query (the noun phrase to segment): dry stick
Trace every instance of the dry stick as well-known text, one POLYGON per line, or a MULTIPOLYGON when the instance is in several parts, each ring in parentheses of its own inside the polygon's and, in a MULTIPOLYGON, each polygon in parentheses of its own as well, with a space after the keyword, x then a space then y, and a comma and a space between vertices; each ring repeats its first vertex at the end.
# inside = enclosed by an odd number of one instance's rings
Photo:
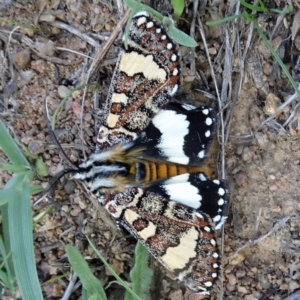
MULTIPOLYGON (((193 13, 192 20, 190 28, 190 35, 193 39, 195 36, 195 31, 196 17, 197 17, 199 1, 198 0, 194 0, 196 1, 193 1, 193 13)), ((192 74, 196 74, 195 53, 195 49, 194 47, 191 51, 193 54, 193 58, 190 63, 191 63, 190 69, 191 69, 192 74)))
POLYGON ((67 288, 62 298, 60 299, 63 300, 67 300, 69 299, 72 292, 73 292, 73 288, 78 277, 76 273, 72 273, 74 274, 70 275, 70 280, 67 288))
POLYGON ((129 16, 131 10, 127 10, 124 15, 123 17, 116 26, 114 30, 111 34, 109 38, 102 48, 99 49, 98 53, 96 53, 95 57, 87 73, 87 77, 85 82, 86 84, 89 79, 91 75, 92 76, 98 66, 99 66, 100 62, 103 58, 118 35, 124 26, 129 16))
POLYGON ((300 298, 300 291, 298 291, 293 294, 284 299, 285 300, 299 300, 300 298))
POLYGON ((22 40, 21 38, 22 43, 26 44, 32 51, 42 58, 53 63, 58 64, 68 65, 72 64, 68 62, 68 61, 60 59, 61 58, 47 56, 43 54, 39 51, 36 49, 35 44, 30 38, 26 36, 22 36, 22 40))
MULTIPOLYGON (((221 173, 222 175, 222 179, 225 179, 225 151, 224 130, 224 122, 223 118, 222 101, 221 101, 215 74, 214 71, 211 61, 205 36, 201 20, 199 16, 198 15, 198 19, 199 29, 206 53, 210 67, 212 76, 214 83, 218 101, 218 104, 220 111, 221 135, 221 161, 222 169, 221 173)), ((220 288, 220 298, 222 299, 224 293, 223 290, 223 273, 220 279, 221 283, 220 288)), ((224 249, 224 227, 223 225, 222 236, 221 250, 221 254, 223 257, 224 249)))
POLYGON ((300 103, 298 103, 294 108, 293 112, 291 114, 287 120, 286 120, 282 126, 283 127, 285 128, 293 118, 295 115, 300 106, 300 103))
POLYGON ((124 15, 125 8, 124 5, 124 1, 122 0, 114 0, 116 1, 117 11, 118 9, 118 14, 120 18, 124 15))
POLYGON ((255 240, 251 240, 249 241, 241 247, 236 250, 232 255, 228 257, 224 257, 223 260, 228 260, 232 258, 238 253, 244 249, 259 243, 266 238, 277 231, 278 230, 292 217, 295 216, 299 218, 300 218, 300 216, 297 214, 290 214, 282 219, 278 222, 275 225, 268 233, 262 236, 255 240))
POLYGON ((38 24, 39 19, 44 10, 46 6, 48 1, 45 0, 40 3, 41 5, 39 12, 35 15, 34 20, 34 25, 37 26, 38 24))
MULTIPOLYGON (((270 121, 270 120, 274 119, 277 115, 283 111, 283 109, 296 99, 298 98, 298 94, 296 93, 293 94, 293 95, 289 97, 286 101, 277 108, 273 115, 269 117, 264 121, 260 124, 260 125, 256 130, 255 132, 259 132, 257 131, 263 127, 263 125, 264 125, 270 121)), ((300 83, 298 86, 298 90, 300 87, 300 83)))
POLYGON ((93 59, 93 57, 87 55, 81 52, 80 52, 70 49, 62 47, 56 47, 57 50, 69 52, 74 53, 81 56, 91 59, 93 59))
MULTIPOLYGON (((243 55, 243 57, 240 56, 240 51, 239 52, 240 73, 239 81, 237 85, 236 86, 238 87, 234 97, 232 101, 232 107, 229 111, 228 117, 226 119, 225 125, 227 122, 226 129, 227 133, 225 142, 227 142, 231 125, 233 113, 233 108, 235 105, 238 99, 241 90, 244 77, 245 69, 245 60, 248 53, 250 47, 253 34, 254 27, 254 23, 251 23, 250 25, 248 38, 246 44, 245 49, 243 55)), ((237 7, 235 14, 237 15, 241 12, 239 10, 240 8, 240 2, 238 2, 237 7)), ((234 23, 237 28, 238 26, 237 21, 236 19, 234 23)), ((240 47, 238 49, 240 50, 240 47)))
POLYGON ((218 89, 218 85, 216 79, 216 78, 212 64, 208 50, 208 46, 207 45, 205 36, 202 23, 198 15, 198 21, 200 34, 204 44, 204 46, 210 67, 212 76, 214 83, 218 101, 218 105, 220 110, 220 114, 221 132, 221 164, 222 166, 221 171, 221 175, 222 179, 225 179, 225 153, 224 132, 224 123, 222 107, 222 103, 218 89))
MULTIPOLYGON (((98 53, 96 53, 95 57, 87 73, 87 75, 84 81, 85 84, 87 84, 89 80, 89 79, 98 67, 101 61, 120 32, 125 24, 130 14, 130 10, 128 9, 121 20, 119 22, 116 26, 114 30, 107 41, 101 49, 99 49, 98 53)), ((83 108, 86 95, 87 91, 87 85, 85 85, 85 86, 82 99, 81 111, 81 115, 83 115, 83 108)), ((80 131, 81 141, 83 141, 83 132, 82 128, 83 128, 82 118, 81 116, 80 122, 80 126, 81 130, 80 131)), ((84 150, 83 149, 83 154, 86 161, 86 154, 84 150)))
POLYGON ((65 23, 58 21, 52 21, 54 22, 49 22, 49 24, 54 26, 65 30, 77 36, 91 45, 96 48, 100 47, 99 46, 99 43, 90 37, 86 34, 82 33, 78 30, 65 23))

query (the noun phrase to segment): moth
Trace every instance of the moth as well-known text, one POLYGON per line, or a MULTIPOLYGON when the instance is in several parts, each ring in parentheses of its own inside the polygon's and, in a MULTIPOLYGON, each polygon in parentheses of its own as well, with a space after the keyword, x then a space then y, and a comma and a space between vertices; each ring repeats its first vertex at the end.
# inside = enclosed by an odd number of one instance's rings
POLYGON ((180 58, 177 44, 169 37, 163 24, 146 11, 142 11, 134 15, 131 23, 127 48, 123 47, 120 53, 106 101, 106 114, 97 138, 98 150, 80 165, 74 178, 83 181, 89 192, 95 195, 99 201, 117 221, 148 249, 150 253, 190 289, 196 293, 209 293, 218 278, 221 262, 215 232, 225 222, 224 209, 228 202, 228 192, 225 182, 221 180, 212 180, 204 174, 199 166, 205 157, 215 132, 216 117, 212 109, 207 106, 194 107, 190 105, 176 103, 169 101, 179 88, 180 80, 180 58))

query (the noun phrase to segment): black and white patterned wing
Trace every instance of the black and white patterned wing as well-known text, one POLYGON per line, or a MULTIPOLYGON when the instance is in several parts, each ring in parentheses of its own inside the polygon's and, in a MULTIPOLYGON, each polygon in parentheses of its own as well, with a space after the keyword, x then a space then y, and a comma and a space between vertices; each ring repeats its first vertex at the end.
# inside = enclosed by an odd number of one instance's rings
POLYGON ((123 144, 134 140, 137 136, 148 124, 151 119, 170 99, 178 89, 180 77, 180 67, 179 56, 176 43, 169 38, 164 27, 159 20, 152 17, 148 12, 143 11, 136 14, 132 20, 129 32, 128 48, 123 47, 120 53, 118 62, 116 66, 109 92, 107 97, 106 110, 107 111, 105 119, 99 131, 97 141, 100 149, 108 148, 117 144, 123 144))
POLYGON ((213 224, 209 216, 184 205, 169 200, 158 194, 146 191, 140 188, 132 188, 123 193, 120 193, 114 196, 108 196, 103 203, 109 212, 148 249, 150 253, 168 269, 194 293, 208 294, 218 277, 221 263, 213 224))

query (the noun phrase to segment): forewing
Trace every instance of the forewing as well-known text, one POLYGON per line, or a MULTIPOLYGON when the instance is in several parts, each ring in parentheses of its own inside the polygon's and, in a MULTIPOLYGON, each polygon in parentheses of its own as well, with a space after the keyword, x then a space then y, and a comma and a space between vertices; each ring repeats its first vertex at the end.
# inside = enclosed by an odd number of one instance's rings
POLYGON ((117 144, 129 142, 135 139, 140 132, 146 127, 153 116, 168 102, 170 98, 177 90, 179 85, 180 73, 179 55, 177 49, 177 44, 169 38, 163 25, 156 19, 146 12, 139 12, 133 17, 129 32, 128 48, 123 47, 120 53, 119 58, 112 80, 106 103, 106 117, 99 131, 97 139, 100 149, 107 148, 117 144))
POLYGON ((219 272, 221 264, 219 252, 215 236, 214 225, 209 217, 205 214, 186 206, 168 199, 158 194, 146 191, 139 188, 132 188, 123 193, 116 194, 105 201, 105 206, 112 215, 132 234, 148 249, 150 253, 168 269, 191 290, 196 293, 208 293, 219 276, 219 272))

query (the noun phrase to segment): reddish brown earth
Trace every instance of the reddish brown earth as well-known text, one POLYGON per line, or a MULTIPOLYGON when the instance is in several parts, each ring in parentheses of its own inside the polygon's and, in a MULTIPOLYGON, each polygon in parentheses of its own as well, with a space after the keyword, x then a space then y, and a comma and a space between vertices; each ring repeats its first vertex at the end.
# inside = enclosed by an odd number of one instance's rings
MULTIPOLYGON (((223 106, 225 150, 224 154, 225 170, 231 194, 229 213, 222 240, 224 246, 223 280, 206 299, 248 299, 285 299, 300 288, 299 233, 299 174, 300 156, 298 99, 292 101, 270 121, 260 126, 279 106, 287 101, 295 92, 281 69, 251 24, 243 18, 221 26, 209 27, 204 23, 210 20, 218 20, 235 13, 237 3, 220 1, 214 5, 209 1, 199 11, 194 29, 195 38, 199 46, 194 50, 181 46, 183 84, 177 100, 197 104, 210 103, 217 108, 217 95, 203 40, 200 36, 199 24, 201 20, 208 50, 223 106)), ((122 14, 113 1, 54 0, 45 2, 3 1, 0 5, 0 17, 20 24, 39 25, 43 31, 37 32, 30 29, 0 22, 0 116, 15 139, 27 146, 31 152, 40 155, 47 166, 50 177, 70 166, 49 133, 44 104, 46 99, 50 116, 71 87, 68 83, 79 84, 86 73, 91 62, 85 55, 93 57, 96 52, 95 45, 53 23, 59 21, 90 37, 101 46, 114 29, 122 14), (67 87, 62 86, 62 79, 70 79, 65 82, 67 87)), ((52 198, 62 207, 56 208, 46 202, 33 210, 36 215, 52 207, 48 214, 35 227, 34 235, 36 260, 45 299, 60 299, 69 283, 65 277, 50 283, 50 279, 69 271, 64 248, 66 244, 75 245, 88 260, 91 267, 104 286, 114 280, 96 257, 86 240, 88 235, 117 272, 127 279, 132 261, 136 241, 123 229, 117 229, 114 222, 103 209, 86 194, 80 183, 63 178, 53 192, 52 198)), ((83 160, 83 147, 87 155, 94 151, 96 134, 103 111, 103 106, 121 42, 121 32, 89 81, 99 83, 96 96, 90 87, 84 99, 84 110, 81 123, 80 108, 83 100, 83 90, 76 91, 65 104, 56 121, 55 132, 66 154, 77 165, 83 160)), ((274 13, 260 14, 258 20, 261 28, 283 61, 296 82, 300 79, 297 62, 300 46, 298 3, 292 12, 282 17, 274 13)), ((171 280, 168 272, 155 261, 150 260, 155 272, 150 298, 155 299, 202 299, 202 296, 190 294, 178 281, 171 280)), ((194 9, 190 3, 177 26, 188 33, 194 9)), ((107 290, 108 299, 121 299, 124 292, 117 284, 112 283, 107 290)), ((209 162, 221 170, 222 154, 209 156, 209 162)), ((273 8, 282 9, 286 1, 268 1, 273 8)), ((216 138, 212 152, 217 153, 220 149, 221 133, 216 138)), ((50 178, 36 178, 35 183, 46 186, 50 178)), ((81 292, 80 288, 72 294, 72 299, 77 299, 81 292)), ((4 184, 11 176, 4 172, 2 178, 4 184)), ((165 10, 164 5, 157 10, 165 10)))

